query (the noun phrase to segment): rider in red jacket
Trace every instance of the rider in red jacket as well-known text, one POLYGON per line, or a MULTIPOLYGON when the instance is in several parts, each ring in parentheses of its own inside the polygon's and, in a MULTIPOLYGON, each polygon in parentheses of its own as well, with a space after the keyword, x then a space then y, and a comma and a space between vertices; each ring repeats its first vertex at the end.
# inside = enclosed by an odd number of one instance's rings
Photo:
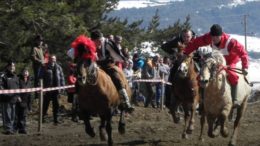
MULTIPOLYGON (((185 54, 188 55, 199 47, 209 45, 214 49, 218 49, 224 56, 225 57, 227 66, 232 67, 230 68, 235 68, 237 63, 241 60, 242 62, 242 70, 244 75, 248 74, 247 68, 248 70, 248 55, 242 44, 241 44, 235 39, 231 37, 227 34, 223 32, 221 26, 217 24, 215 24, 210 28, 210 32, 196 38, 188 44, 184 51, 185 54)), ((231 94, 233 102, 234 107, 239 106, 240 104, 237 99, 237 90, 238 76, 235 72, 229 71, 227 77, 231 85, 231 94)))

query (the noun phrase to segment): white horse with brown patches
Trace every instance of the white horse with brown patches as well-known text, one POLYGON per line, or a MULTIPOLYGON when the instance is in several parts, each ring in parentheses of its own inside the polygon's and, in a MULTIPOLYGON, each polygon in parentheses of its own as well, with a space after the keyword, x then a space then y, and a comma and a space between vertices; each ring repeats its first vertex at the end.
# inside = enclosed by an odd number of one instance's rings
MULTIPOLYGON (((203 64, 201 69, 200 80, 201 86, 204 87, 204 102, 203 100, 204 107, 204 111, 201 120, 201 127, 200 140, 202 140, 203 130, 204 125, 205 121, 205 117, 207 118, 208 126, 208 136, 213 138, 217 136, 219 131, 218 126, 220 126, 220 132, 223 137, 228 137, 228 130, 226 126, 228 117, 232 109, 231 87, 226 77, 227 75, 226 70, 229 69, 226 65, 226 61, 222 54, 218 50, 214 50, 211 56, 206 58, 203 64)), ((247 104, 248 97, 249 97, 251 92, 251 88, 247 82, 242 74, 237 74, 239 75, 238 88, 238 99, 242 102, 241 106, 237 108, 237 113, 236 118, 234 124, 234 129, 229 145, 236 145, 238 134, 238 130, 241 118, 245 111, 247 104)), ((209 47, 211 46, 206 46, 209 47)))

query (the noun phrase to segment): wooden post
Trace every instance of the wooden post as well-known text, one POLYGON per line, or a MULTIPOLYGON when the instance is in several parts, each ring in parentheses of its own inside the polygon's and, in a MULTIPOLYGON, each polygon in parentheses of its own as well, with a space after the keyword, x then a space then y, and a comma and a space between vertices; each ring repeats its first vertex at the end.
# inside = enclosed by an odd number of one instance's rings
MULTIPOLYGON (((166 83, 162 82, 161 96, 161 102, 160 100, 161 104, 161 110, 163 110, 164 102, 164 92, 165 84, 166 83)), ((165 81, 164 78, 164 72, 162 75, 162 80, 165 81)))
POLYGON ((247 16, 249 15, 244 15, 244 26, 245 40, 245 49, 247 52, 247 16))
POLYGON ((42 128, 42 122, 43 108, 43 81, 44 80, 40 79, 40 88, 41 88, 40 92, 39 103, 39 110, 38 125, 38 132, 41 132, 42 128))

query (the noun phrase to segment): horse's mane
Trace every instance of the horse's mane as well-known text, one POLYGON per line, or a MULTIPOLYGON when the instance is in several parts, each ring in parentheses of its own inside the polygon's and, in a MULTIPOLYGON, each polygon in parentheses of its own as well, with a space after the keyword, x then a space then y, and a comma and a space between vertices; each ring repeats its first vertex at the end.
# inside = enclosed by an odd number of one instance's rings
POLYGON ((211 55, 214 60, 215 60, 217 64, 225 66, 226 64, 226 63, 225 59, 223 55, 220 51, 216 50, 213 50, 211 55))

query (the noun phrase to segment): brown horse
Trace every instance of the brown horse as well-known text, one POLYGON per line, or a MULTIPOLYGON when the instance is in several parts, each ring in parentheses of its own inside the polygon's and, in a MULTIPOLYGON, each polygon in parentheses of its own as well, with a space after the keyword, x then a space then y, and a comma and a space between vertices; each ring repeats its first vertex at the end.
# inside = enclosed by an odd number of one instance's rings
MULTIPOLYGON (((95 133, 90 123, 90 116, 93 114, 98 114, 101 120, 101 124, 99 128, 100 132, 100 136, 101 140, 107 140, 109 146, 113 145, 112 134, 112 130, 111 123, 113 114, 115 110, 120 104, 121 99, 119 94, 110 77, 101 69, 96 65, 96 62, 90 60, 86 60, 80 67, 80 72, 82 76, 81 80, 79 80, 78 94, 80 110, 81 110, 81 117, 84 121, 86 133, 92 137, 94 137, 95 133)), ((119 128, 118 129, 120 134, 123 134, 125 131, 125 121, 124 116, 125 112, 119 108, 121 112, 119 124, 119 128)), ((127 91, 130 98, 131 92, 123 73, 120 69, 115 66, 113 66, 118 72, 120 77, 125 85, 127 91)))
POLYGON ((173 86, 172 89, 171 103, 170 110, 173 117, 175 123, 178 123, 180 120, 179 113, 178 115, 177 109, 181 104, 182 106, 184 111, 184 115, 185 123, 184 130, 182 134, 182 138, 187 138, 187 134, 191 134, 194 129, 194 119, 196 108, 200 100, 198 83, 197 78, 197 74, 198 74, 195 68, 194 60, 193 60, 192 56, 186 57, 184 55, 180 55, 176 61, 175 66, 175 70, 173 70, 173 78, 172 82, 173 86), (186 123, 189 122, 189 124, 186 123))

